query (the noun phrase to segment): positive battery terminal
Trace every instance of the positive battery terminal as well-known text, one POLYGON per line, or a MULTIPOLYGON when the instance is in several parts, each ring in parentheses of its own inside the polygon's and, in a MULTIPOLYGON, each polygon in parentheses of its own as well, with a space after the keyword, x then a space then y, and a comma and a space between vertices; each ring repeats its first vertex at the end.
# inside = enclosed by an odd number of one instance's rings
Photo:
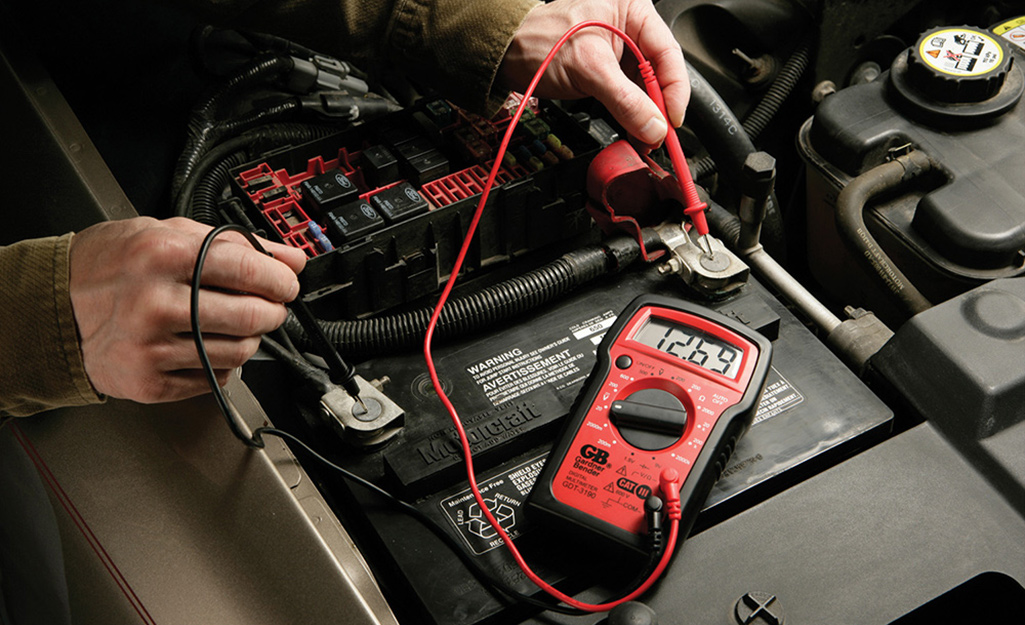
POLYGON ((687 284, 706 297, 719 298, 734 292, 746 283, 750 273, 748 265, 732 252, 718 239, 710 235, 700 237, 706 245, 701 247, 680 224, 669 223, 659 226, 655 229, 669 253, 668 260, 657 268, 662 275, 676 274, 680 276, 687 284))

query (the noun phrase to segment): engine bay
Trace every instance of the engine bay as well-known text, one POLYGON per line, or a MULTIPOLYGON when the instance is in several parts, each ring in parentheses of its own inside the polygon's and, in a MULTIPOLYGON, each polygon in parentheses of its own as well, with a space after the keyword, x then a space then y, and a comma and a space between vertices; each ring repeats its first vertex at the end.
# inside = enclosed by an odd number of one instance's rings
MULTIPOLYGON (((984 563, 971 576, 951 565, 954 581, 916 569, 887 600, 852 583, 828 593, 812 581, 895 576, 909 559, 938 567, 954 527, 933 508, 968 506, 985 518, 1025 518, 1025 103, 1025 16, 1010 3, 761 0, 661 0, 654 5, 679 41, 691 71, 692 100, 678 135, 710 225, 711 239, 698 236, 666 150, 639 150, 595 101, 549 102, 513 94, 493 118, 466 111, 424 85, 382 79, 347 63, 269 36, 203 26, 190 39, 207 96, 178 117, 187 139, 153 152, 164 173, 159 183, 135 187, 124 119, 112 122, 83 102, 83 122, 136 206, 161 216, 183 215, 213 226, 230 223, 306 251, 302 298, 363 389, 358 400, 323 382, 326 365, 315 339, 294 315, 240 374, 270 420, 316 450, 332 467, 296 444, 289 447, 367 563, 399 623, 475 624, 640 622, 643 610, 576 616, 545 612, 513 595, 540 596, 487 517, 492 515, 545 579, 567 593, 598 601, 632 588, 646 555, 569 518, 540 514, 532 490, 555 479, 544 467, 585 398, 630 304, 643 295, 682 300, 714 321, 695 349, 717 350, 721 371, 690 351, 687 376, 721 376, 735 356, 723 338, 739 328, 765 338, 772 350, 744 425, 702 458, 712 467, 666 574, 644 601, 662 622, 734 623, 873 622, 884 612, 901 625, 935 622, 938 614, 991 620, 1014 613, 1025 593, 1019 572, 984 563), (439 319, 433 352, 439 384, 459 410, 487 512, 467 484, 463 450, 425 365, 422 345, 440 289, 459 279, 439 319), (893 553, 892 563, 859 556, 861 532, 893 553), (470 227, 477 229, 461 271, 452 269, 470 227), (746 586, 749 574, 788 590, 746 586), (779 579, 807 574, 802 591, 779 579), (490 191, 478 224, 473 216, 483 192, 490 191), (351 481, 336 466, 371 485, 351 481)), ((640 426, 668 442, 636 444, 640 464, 605 465, 604 438, 569 453, 577 478, 558 477, 564 487, 601 507, 640 515, 662 469, 646 451, 701 446, 699 416, 714 408, 697 383, 681 395, 684 425, 665 426, 661 405, 641 404, 640 426)), ((993 520, 1007 535, 979 523, 967 550, 1013 562, 1025 543, 1015 527, 993 520)), ((629 390, 675 389, 635 374, 629 390)), ((75 80, 67 78, 68 100, 76 102, 75 80)), ((609 433, 627 429, 612 417, 609 433)))

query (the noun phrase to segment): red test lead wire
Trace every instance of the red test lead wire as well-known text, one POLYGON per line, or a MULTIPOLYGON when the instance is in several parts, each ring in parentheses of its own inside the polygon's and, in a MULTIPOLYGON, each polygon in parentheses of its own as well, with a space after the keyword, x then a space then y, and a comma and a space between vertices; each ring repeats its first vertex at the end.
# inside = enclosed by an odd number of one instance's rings
MULTIPOLYGON (((618 605, 637 598, 651 587, 667 567, 678 538, 680 519, 680 508, 678 476, 664 475, 661 482, 662 496, 666 501, 670 519, 669 537, 664 552, 652 573, 638 588, 618 600, 601 604, 592 604, 581 602, 563 593, 546 582, 530 569, 517 548, 485 503, 477 485, 469 441, 453 404, 442 388, 432 356, 432 341, 440 316, 460 273, 487 200, 516 127, 540 79, 557 53, 569 38, 584 28, 595 27, 606 29, 621 38, 637 59, 647 92, 660 109, 669 127, 663 96, 653 69, 635 42, 621 30, 602 22, 588 21, 575 25, 560 38, 546 57, 535 74, 507 127, 495 157, 494 162, 450 275, 432 314, 424 339, 424 355, 429 374, 436 392, 449 414, 459 437, 470 487, 476 501, 485 516, 525 575, 542 590, 565 604, 587 612, 601 612, 610 610, 618 605)), ((665 143, 687 204, 685 211, 690 216, 699 235, 707 234, 708 228, 704 218, 705 204, 700 201, 677 136, 670 126, 665 143)))
MULTIPOLYGON (((689 216, 699 236, 706 236, 709 232, 705 214, 707 204, 700 200, 688 166, 678 137, 670 125, 665 141, 665 146, 685 199, 686 206, 684 210, 685 214, 689 216)), ((665 105, 662 91, 650 62, 640 56, 638 51, 639 69, 649 96, 656 104, 668 123, 669 118, 665 105)))

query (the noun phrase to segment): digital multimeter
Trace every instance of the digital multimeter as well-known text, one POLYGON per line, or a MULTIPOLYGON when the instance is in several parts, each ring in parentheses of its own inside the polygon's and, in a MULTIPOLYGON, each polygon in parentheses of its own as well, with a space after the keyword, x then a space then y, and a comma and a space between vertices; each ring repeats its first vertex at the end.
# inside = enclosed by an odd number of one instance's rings
POLYGON ((532 507, 593 530, 641 550, 647 549, 644 501, 650 494, 658 494, 660 473, 671 468, 678 472, 683 517, 681 523, 684 536, 725 466, 738 439, 751 422, 762 393, 771 357, 771 342, 744 325, 708 309, 680 300, 647 295, 635 298, 607 332, 598 349, 596 365, 582 391, 559 442, 549 456, 528 500, 532 507))

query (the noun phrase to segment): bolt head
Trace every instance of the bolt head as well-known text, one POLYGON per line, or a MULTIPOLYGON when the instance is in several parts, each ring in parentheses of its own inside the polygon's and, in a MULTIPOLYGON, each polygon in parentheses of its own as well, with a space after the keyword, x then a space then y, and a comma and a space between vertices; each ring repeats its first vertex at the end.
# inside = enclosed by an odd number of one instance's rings
POLYGON ((784 613, 781 604, 776 596, 770 593, 756 591, 747 593, 736 602, 734 609, 734 615, 738 624, 743 625, 784 625, 785 621, 784 613))

